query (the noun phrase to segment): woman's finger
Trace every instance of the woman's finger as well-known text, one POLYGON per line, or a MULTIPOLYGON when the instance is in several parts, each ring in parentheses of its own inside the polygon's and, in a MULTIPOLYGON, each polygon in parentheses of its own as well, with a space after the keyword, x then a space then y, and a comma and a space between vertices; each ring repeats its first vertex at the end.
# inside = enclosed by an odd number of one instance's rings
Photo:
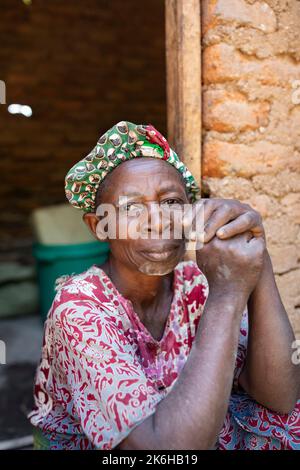
POLYGON ((239 215, 241 209, 232 204, 228 204, 224 203, 224 204, 220 206, 212 213, 208 219, 205 217, 206 221, 204 228, 204 242, 207 243, 214 237, 219 229, 239 215))
POLYGON ((250 230, 254 237, 259 237, 264 234, 261 222, 260 216, 257 212, 253 211, 248 211, 238 217, 234 220, 219 228, 216 233, 217 237, 223 239, 227 239, 250 230))
MULTIPOLYGON (((188 234, 187 238, 202 243, 204 242, 204 227, 212 215, 220 206, 221 199, 201 199, 188 208, 188 209, 183 220, 183 224, 185 228, 185 233, 188 234)), ((219 227, 223 224, 219 225, 219 227)))

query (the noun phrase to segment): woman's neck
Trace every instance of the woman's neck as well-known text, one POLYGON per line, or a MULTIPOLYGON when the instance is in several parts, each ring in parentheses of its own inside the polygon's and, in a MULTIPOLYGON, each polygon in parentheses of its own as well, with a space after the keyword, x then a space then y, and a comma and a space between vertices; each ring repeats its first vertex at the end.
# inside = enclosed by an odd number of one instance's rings
POLYGON ((117 260, 112 256, 110 256, 108 262, 106 263, 107 269, 107 273, 118 290, 123 296, 142 308, 156 304, 172 291, 173 272, 162 276, 156 275, 148 275, 136 270, 130 268, 117 260))
POLYGON ((173 280, 174 272, 161 276, 151 276, 129 268, 125 264, 119 263, 110 255, 109 259, 101 267, 106 273, 122 296, 128 299, 132 302, 133 308, 136 313, 139 317, 141 321, 156 340, 160 340, 163 335, 167 318, 169 314, 173 296, 173 280))

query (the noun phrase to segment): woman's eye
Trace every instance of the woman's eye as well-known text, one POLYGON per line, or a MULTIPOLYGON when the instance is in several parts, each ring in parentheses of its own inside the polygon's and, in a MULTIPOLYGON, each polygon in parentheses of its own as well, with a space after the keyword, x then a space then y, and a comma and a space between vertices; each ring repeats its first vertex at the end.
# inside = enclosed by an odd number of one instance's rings
POLYGON ((177 200, 179 199, 169 198, 171 199, 168 199, 162 202, 163 205, 169 205, 167 206, 177 205, 181 205, 181 201, 177 200))
POLYGON ((173 204, 178 204, 178 200, 176 199, 167 199, 167 200, 162 202, 162 204, 168 204, 166 205, 171 206, 173 204))
POLYGON ((143 208, 142 207, 140 204, 132 203, 127 203, 129 204, 125 204, 119 208, 123 212, 129 213, 127 214, 131 215, 136 214, 141 212, 143 208))

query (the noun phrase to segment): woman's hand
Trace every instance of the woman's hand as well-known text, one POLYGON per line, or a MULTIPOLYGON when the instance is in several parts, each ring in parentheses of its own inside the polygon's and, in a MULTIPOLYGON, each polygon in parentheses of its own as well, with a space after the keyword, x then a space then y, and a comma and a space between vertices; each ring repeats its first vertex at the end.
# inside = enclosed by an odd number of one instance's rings
POLYGON ((207 244, 215 236, 222 240, 229 239, 239 234, 247 232, 251 232, 253 237, 265 239, 265 235, 261 215, 249 205, 236 200, 226 199, 203 199, 194 205, 191 217, 201 216, 204 227, 204 234, 200 236, 200 240, 207 244))
POLYGON ((261 273, 264 259, 265 247, 265 242, 263 237, 252 237, 252 232, 247 232, 240 235, 237 235, 227 240, 221 240, 215 236, 209 243, 205 243, 202 248, 196 251, 197 264, 208 280, 210 288, 210 294, 216 293, 242 295, 247 301, 249 296, 257 283, 261 273))

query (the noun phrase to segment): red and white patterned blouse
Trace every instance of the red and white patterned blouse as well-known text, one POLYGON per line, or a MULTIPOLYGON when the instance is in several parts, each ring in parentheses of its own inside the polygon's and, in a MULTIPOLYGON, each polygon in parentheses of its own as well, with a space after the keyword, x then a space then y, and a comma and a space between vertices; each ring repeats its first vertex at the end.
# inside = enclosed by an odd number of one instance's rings
MULTIPOLYGON (((35 386, 35 409, 29 416, 33 425, 41 429, 45 437, 49 440, 51 449, 110 449, 115 447, 140 423, 155 412, 157 405, 172 389, 188 357, 208 293, 207 280, 193 261, 179 263, 174 271, 173 289, 174 293, 171 307, 163 336, 160 341, 154 339, 135 313, 131 302, 122 296, 102 269, 94 265, 82 274, 65 277, 61 280, 46 322, 41 362, 37 371, 35 386)), ((253 443, 260 448, 273 442, 269 437, 256 439, 252 428, 258 425, 254 414, 264 409, 247 398, 250 404, 245 405, 245 397, 232 403, 226 417, 217 448, 254 448, 253 443), (249 415, 249 405, 254 415, 249 415)), ((242 322, 235 376, 239 375, 246 353, 247 328, 245 315, 242 322)), ((276 438, 275 447, 282 444, 276 438)))

